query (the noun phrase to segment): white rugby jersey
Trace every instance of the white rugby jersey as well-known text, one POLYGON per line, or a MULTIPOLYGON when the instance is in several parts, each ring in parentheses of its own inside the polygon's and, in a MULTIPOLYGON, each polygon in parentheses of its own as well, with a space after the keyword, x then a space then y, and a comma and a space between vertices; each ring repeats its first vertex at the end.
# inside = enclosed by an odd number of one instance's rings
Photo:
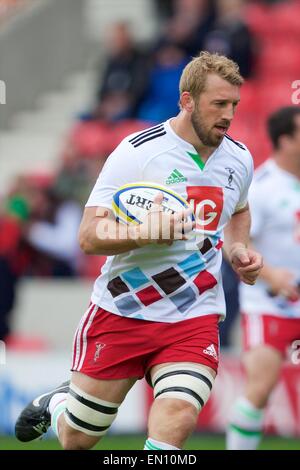
POLYGON ((174 242, 172 246, 162 245, 151 245, 122 254, 109 257, 94 285, 92 302, 113 313, 131 318, 170 323, 209 314, 219 314, 225 317, 225 304, 220 271, 222 256, 221 252, 224 226, 236 210, 246 205, 248 189, 253 176, 253 166, 251 154, 243 145, 234 141, 229 137, 225 137, 220 145, 204 165, 200 157, 193 146, 178 136, 167 122, 125 138, 108 159, 85 206, 100 206, 111 208, 113 194, 122 185, 139 181, 154 182, 168 187, 189 201, 195 213, 202 214, 203 221, 197 221, 205 228, 203 237, 186 242, 181 240, 174 242))
MULTIPOLYGON (((300 180, 291 174, 279 168, 274 160, 269 159, 255 173, 254 180, 249 193, 249 200, 252 222, 251 234, 255 248, 263 255, 266 264, 276 267, 284 268, 291 271, 295 277, 295 284, 300 283, 300 180)), ((240 289, 242 310, 249 314, 261 313, 276 315, 283 317, 300 317, 300 301, 290 302, 279 296, 273 297, 269 295, 269 288, 265 282, 258 280, 254 287, 241 284, 240 289)))

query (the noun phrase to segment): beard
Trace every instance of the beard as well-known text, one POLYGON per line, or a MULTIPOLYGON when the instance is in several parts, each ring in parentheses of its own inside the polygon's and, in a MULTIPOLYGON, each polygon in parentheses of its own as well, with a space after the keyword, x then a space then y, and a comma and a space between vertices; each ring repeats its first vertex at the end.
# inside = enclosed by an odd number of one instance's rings
POLYGON ((197 136, 204 145, 210 147, 218 147, 221 143, 224 137, 225 136, 220 136, 213 133, 213 129, 209 129, 207 125, 205 124, 205 120, 198 108, 196 108, 193 112, 191 116, 191 122, 194 130, 197 136))

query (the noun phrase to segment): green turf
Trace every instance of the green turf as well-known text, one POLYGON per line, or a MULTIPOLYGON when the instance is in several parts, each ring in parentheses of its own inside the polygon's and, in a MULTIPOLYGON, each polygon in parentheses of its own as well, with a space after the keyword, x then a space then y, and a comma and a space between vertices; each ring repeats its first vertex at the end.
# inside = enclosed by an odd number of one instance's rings
MULTIPOLYGON (((145 437, 140 435, 138 436, 106 436, 96 448, 100 450, 137 450, 143 448, 145 437)), ((56 440, 49 440, 35 441, 27 444, 23 444, 11 437, 0 437, 0 450, 56 450, 61 448, 56 440)), ((224 436, 209 436, 200 434, 192 437, 188 442, 185 448, 189 450, 221 450, 225 448, 224 436)), ((286 439, 275 437, 265 437, 260 448, 266 450, 300 450, 300 439, 286 439)))

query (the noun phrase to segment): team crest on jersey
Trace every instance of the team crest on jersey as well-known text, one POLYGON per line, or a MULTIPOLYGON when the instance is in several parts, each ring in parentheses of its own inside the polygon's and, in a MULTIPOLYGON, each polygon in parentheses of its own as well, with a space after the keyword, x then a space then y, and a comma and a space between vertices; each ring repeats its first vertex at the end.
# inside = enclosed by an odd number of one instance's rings
POLYGON ((210 186, 188 186, 187 189, 188 201, 195 215, 196 223, 196 229, 208 231, 215 231, 217 230, 221 215, 223 210, 224 202, 223 188, 210 186))
POLYGON ((228 181, 226 187, 226 189, 234 190, 236 189, 232 187, 234 176, 235 170, 229 167, 225 168, 225 169, 228 173, 228 181))
POLYGON ((94 363, 95 362, 99 359, 101 351, 105 348, 106 344, 97 342, 95 344, 96 351, 95 349, 94 359, 94 363))

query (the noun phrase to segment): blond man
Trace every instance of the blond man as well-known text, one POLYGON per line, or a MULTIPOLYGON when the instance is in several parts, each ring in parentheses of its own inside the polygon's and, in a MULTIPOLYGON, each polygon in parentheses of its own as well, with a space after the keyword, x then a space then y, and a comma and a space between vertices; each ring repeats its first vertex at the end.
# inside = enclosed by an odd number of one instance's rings
MULTIPOLYGON (((178 115, 159 125, 125 138, 108 159, 86 205, 79 235, 81 247, 85 253, 109 256, 106 266, 95 283, 90 307, 81 321, 75 336, 71 384, 37 398, 24 409, 16 423, 16 436, 25 442, 35 438, 52 425, 64 449, 89 449, 95 445, 111 425, 124 398, 136 380, 146 377, 154 391, 154 400, 148 420, 148 438, 145 444, 147 450, 180 450, 196 425, 198 415, 208 399, 216 376, 219 358, 218 324, 225 316, 225 305, 220 270, 224 240, 229 259, 243 282, 253 285, 262 266, 261 256, 247 247, 250 222, 247 195, 253 172, 252 158, 245 146, 229 137, 227 133, 240 99, 240 88, 243 82, 236 64, 225 57, 202 52, 185 67, 180 82, 180 111, 178 115), (163 238, 162 229, 167 215, 162 212, 155 238, 145 237, 144 224, 129 228, 118 224, 111 209, 112 195, 121 185, 139 181, 150 181, 168 186, 190 202, 196 217, 196 227, 188 226, 186 233, 196 229, 202 236, 189 241, 188 251, 184 239, 178 240, 186 213, 176 213, 168 221, 171 227, 169 239, 163 238), (97 224, 104 217, 112 232, 124 235, 101 240, 97 235, 97 224)), ((161 198, 157 197, 148 216, 161 211, 161 198)))

